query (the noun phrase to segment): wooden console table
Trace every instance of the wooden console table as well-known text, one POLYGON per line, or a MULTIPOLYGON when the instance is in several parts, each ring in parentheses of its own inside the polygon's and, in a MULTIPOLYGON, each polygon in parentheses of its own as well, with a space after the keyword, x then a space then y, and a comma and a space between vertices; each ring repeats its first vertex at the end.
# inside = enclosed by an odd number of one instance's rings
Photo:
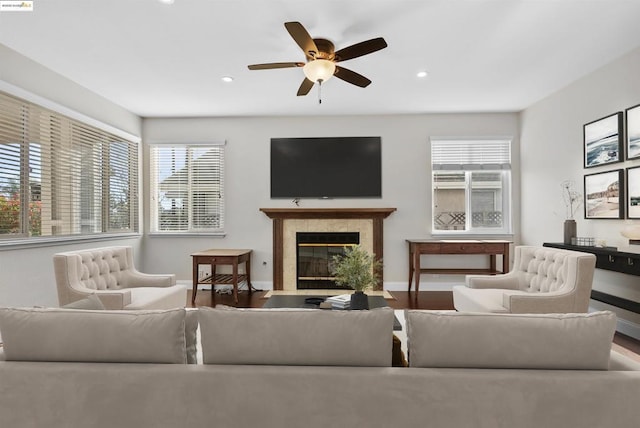
POLYGON ((193 261, 193 272, 192 305, 195 305, 198 284, 211 284, 212 301, 214 298, 215 289, 215 284, 233 284, 233 296, 235 303, 238 303, 238 283, 246 280, 249 292, 250 294, 252 290, 250 279, 250 261, 252 249, 210 249, 191 254, 193 261), (199 265, 204 264, 211 266, 211 275, 203 278, 199 278, 199 265), (216 265, 232 265, 232 274, 216 274, 216 265), (238 273, 238 265, 245 262, 245 274, 238 273))
POLYGON ((411 292, 412 281, 415 277, 415 291, 419 291, 420 274, 424 273, 439 274, 490 274, 505 273, 509 271, 509 249, 511 242, 504 240, 443 240, 421 239, 407 239, 409 247, 409 272, 408 291, 411 292), (489 259, 490 265, 488 269, 446 268, 421 268, 421 254, 441 255, 445 254, 454 255, 472 255, 476 254, 485 255, 489 255, 489 259), (496 255, 501 255, 503 268, 501 272, 496 269, 496 255))

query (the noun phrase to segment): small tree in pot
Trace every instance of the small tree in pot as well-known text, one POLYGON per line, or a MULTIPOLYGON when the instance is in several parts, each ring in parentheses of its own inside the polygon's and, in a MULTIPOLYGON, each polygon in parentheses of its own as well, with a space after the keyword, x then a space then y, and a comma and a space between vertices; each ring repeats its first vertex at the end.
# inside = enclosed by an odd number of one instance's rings
POLYGON ((382 266, 382 262, 366 251, 359 244, 352 247, 345 247, 345 255, 337 255, 333 257, 333 272, 336 284, 350 287, 356 291, 351 297, 350 309, 368 309, 368 296, 363 292, 377 284, 382 266))

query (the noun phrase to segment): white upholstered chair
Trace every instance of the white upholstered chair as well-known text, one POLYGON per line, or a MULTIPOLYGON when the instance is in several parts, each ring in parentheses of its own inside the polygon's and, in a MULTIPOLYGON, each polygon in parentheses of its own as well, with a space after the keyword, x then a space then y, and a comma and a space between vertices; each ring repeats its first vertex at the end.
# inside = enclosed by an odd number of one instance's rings
POLYGON ((187 292, 185 287, 176 284, 175 275, 145 274, 137 271, 134 265, 132 248, 127 246, 109 247, 59 253, 54 255, 54 268, 60 307, 94 294, 99 297, 106 309, 168 309, 186 306, 187 292))
POLYGON ((513 269, 508 273, 494 276, 470 275, 466 276, 466 286, 453 286, 453 299, 456 310, 466 312, 527 313, 574 313, 587 312, 591 291, 596 259, 595 255, 586 253, 545 247, 525 246, 517 246, 515 250, 513 269))

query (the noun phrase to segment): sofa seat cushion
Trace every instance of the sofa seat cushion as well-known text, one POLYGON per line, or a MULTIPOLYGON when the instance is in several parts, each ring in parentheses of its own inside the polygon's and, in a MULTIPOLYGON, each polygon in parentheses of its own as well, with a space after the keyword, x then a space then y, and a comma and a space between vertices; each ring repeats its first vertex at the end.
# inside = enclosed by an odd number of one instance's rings
POLYGON ((497 289, 481 289, 469 288, 465 286, 453 286, 453 293, 456 309, 462 312, 481 312, 504 313, 510 312, 503 305, 503 296, 505 290, 497 289))
POLYGON ((199 308, 199 318, 204 364, 284 365, 333 366, 392 366, 393 324, 394 313, 391 307, 360 311, 331 311, 308 309, 265 309, 199 308))
POLYGON ((497 369, 553 369, 576 370, 608 370, 611 345, 616 325, 616 316, 612 312, 606 311, 583 314, 499 314, 421 311, 407 310, 406 315, 410 367, 492 368, 497 369))
POLYGON ((6 360, 68 362, 163 363, 186 364, 185 309, 145 311, 122 311, 67 309, 52 308, 2 308, 0 312, 0 330, 4 344, 6 360))
POLYGON ((181 308, 185 307, 187 298, 187 291, 185 287, 181 285, 176 285, 168 287, 143 287, 129 288, 131 295, 131 303, 126 305, 124 309, 131 310, 138 310, 152 307, 155 309, 166 309, 181 308))

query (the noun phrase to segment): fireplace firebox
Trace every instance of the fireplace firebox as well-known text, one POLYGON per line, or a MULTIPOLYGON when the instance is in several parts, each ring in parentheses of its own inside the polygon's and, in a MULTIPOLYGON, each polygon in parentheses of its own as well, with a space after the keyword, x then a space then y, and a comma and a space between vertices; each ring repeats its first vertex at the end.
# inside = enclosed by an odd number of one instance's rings
POLYGON ((297 274, 297 289, 348 289, 348 287, 337 285, 332 274, 333 268, 333 258, 337 255, 344 255, 346 247, 359 245, 359 232, 296 232, 297 274))

